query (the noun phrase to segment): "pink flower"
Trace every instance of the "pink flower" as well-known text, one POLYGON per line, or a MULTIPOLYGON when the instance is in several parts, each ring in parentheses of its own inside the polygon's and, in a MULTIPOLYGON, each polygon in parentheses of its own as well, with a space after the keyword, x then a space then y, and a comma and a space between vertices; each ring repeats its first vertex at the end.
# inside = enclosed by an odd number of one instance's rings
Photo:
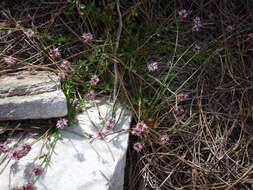
POLYGON ((93 39, 93 35, 92 34, 88 32, 89 33, 83 33, 82 38, 83 38, 85 42, 92 41, 93 39))
POLYGON ((43 169, 39 166, 35 166, 31 169, 33 170, 31 171, 33 176, 39 176, 43 173, 43 169))
POLYGON ((31 38, 34 34, 33 30, 31 29, 29 29, 24 32, 27 37, 31 38))
POLYGON ((108 119, 108 123, 111 124, 115 124, 115 117, 111 117, 108 119))
POLYGON ((160 136, 160 141, 163 143, 167 143, 169 140, 170 139, 168 135, 164 135, 160 136))
POLYGON ((114 125, 113 124, 110 124, 106 125, 105 129, 106 127, 106 130, 111 131, 114 127, 114 125))
POLYGON ((90 79, 90 81, 92 85, 95 85, 101 80, 95 75, 91 77, 93 78, 90 79))
POLYGON ((57 122, 56 127, 62 129, 66 126, 67 126, 68 120, 64 119, 59 119, 57 122))
POLYGON ((20 151, 16 150, 14 151, 10 154, 10 157, 15 160, 18 160, 23 157, 20 153, 20 151))
POLYGON ((27 155, 31 149, 31 146, 27 144, 23 144, 21 149, 15 150, 12 152, 11 151, 10 157, 13 159, 18 160, 27 155))
POLYGON ((55 49, 51 49, 50 48, 49 55, 53 57, 57 57, 61 56, 61 54, 58 48, 53 48, 55 49))
POLYGON ((175 106, 173 112, 175 113, 173 114, 180 115, 184 113, 184 110, 182 106, 175 106))
POLYGON ((98 131, 97 134, 97 136, 101 138, 105 138, 105 134, 106 135, 104 132, 100 131, 98 131))
POLYGON ((141 130, 135 127, 136 128, 133 128, 131 133, 136 136, 141 136, 142 132, 141 130))
POLYGON ((188 12, 184 9, 183 9, 179 11, 178 14, 180 18, 186 18, 188 16, 188 12))
POLYGON ((186 93, 181 93, 177 95, 177 98, 178 102, 179 102, 183 101, 187 99, 189 95, 186 93))
POLYGON ((21 187, 14 187, 10 189, 12 190, 34 190, 34 185, 33 187, 34 183, 33 181, 30 181, 28 182, 24 185, 21 187))
POLYGON ((20 23, 16 23, 15 27, 17 28, 21 28, 21 27, 20 23))
POLYGON ((66 76, 65 72, 60 72, 57 74, 60 80, 64 80, 66 76))
POLYGON ((9 151, 9 147, 5 144, 0 144, 0 153, 5 153, 9 151))
POLYGON ((140 143, 137 143, 133 144, 133 149, 138 152, 139 152, 143 149, 143 145, 140 143))
POLYGON ((203 25, 200 19, 200 17, 195 17, 192 23, 192 31, 198 32, 200 29, 201 27, 202 29, 203 25))
POLYGON ((158 63, 157 62, 153 62, 149 64, 148 63, 148 68, 149 72, 152 72, 158 69, 158 63))
POLYGON ((201 46, 200 46, 196 44, 192 49, 193 52, 195 53, 199 53, 201 49, 201 46))
POLYGON ((15 58, 11 56, 8 56, 3 58, 4 62, 8 64, 8 66, 12 66, 16 63, 16 59, 15 58))
POLYGON ((61 65, 60 66, 64 69, 66 70, 69 69, 69 68, 71 64, 70 62, 66 60, 62 60, 61 65))
POLYGON ((33 181, 28 181, 30 182, 26 182, 28 183, 25 185, 23 190, 34 190, 34 185, 33 187, 34 183, 33 181))
POLYGON ((148 130, 148 128, 146 124, 142 121, 137 123, 135 128, 139 129, 144 133, 146 133, 148 130))
POLYGON ((90 100, 93 100, 95 98, 95 94, 94 90, 90 90, 86 95, 86 98, 90 100))
POLYGON ((105 129, 109 131, 112 130, 114 128, 115 124, 115 118, 114 117, 110 117, 107 121, 106 124, 105 128, 107 128, 105 129))
POLYGON ((142 135, 143 133, 147 133, 148 132, 148 128, 146 124, 142 121, 140 122, 138 122, 136 126, 136 128, 135 126, 132 130, 132 134, 138 136, 142 135))
POLYGON ((27 155, 30 150, 31 150, 31 146, 27 144, 23 144, 25 145, 22 145, 22 151, 26 153, 27 155))

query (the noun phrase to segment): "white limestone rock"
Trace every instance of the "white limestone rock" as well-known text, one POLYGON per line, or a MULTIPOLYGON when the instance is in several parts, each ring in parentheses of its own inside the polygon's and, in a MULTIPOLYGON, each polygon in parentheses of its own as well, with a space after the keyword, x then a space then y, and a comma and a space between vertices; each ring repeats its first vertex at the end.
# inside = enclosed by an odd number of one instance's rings
MULTIPOLYGON (((43 175, 39 177, 35 184, 36 190, 121 190, 123 189, 126 154, 128 143, 129 130, 131 119, 131 115, 129 111, 119 106, 116 112, 116 124, 113 130, 107 133, 105 138, 97 138, 97 132, 102 130, 102 128, 112 112, 112 105, 101 101, 96 101, 97 104, 89 105, 85 108, 83 113, 77 116, 78 125, 65 127, 61 132, 62 140, 58 140, 52 153, 50 164, 44 170, 43 175), (87 134, 94 135, 92 139, 88 138, 87 134)), ((32 162, 39 164, 42 160, 35 159, 48 152, 49 143, 39 139, 32 147, 32 149, 28 155, 20 159, 15 167, 11 167, 14 162, 12 159, 9 163, 7 158, 0 166, 0 171, 7 165, 0 176, 0 189, 8 189, 8 187, 21 186, 28 180, 32 178, 29 175, 30 167, 32 162)), ((31 138, 25 141, 29 143, 36 140, 31 138)), ((5 156, 2 153, 0 160, 5 156)), ((54 141, 51 138, 51 143, 54 141)))
POLYGON ((67 105, 66 98, 60 87, 60 82, 58 78, 54 73, 45 71, 38 71, 33 74, 27 72, 23 72, 13 73, 6 75, 0 77, 0 120, 13 120, 36 119, 45 119, 58 117, 62 117, 67 115, 67 105))

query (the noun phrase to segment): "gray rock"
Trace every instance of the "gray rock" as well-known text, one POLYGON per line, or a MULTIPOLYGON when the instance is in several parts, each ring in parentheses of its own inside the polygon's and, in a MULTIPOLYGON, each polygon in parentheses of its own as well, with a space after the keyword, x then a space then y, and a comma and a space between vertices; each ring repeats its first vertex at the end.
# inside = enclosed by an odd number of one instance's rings
MULTIPOLYGON (((78 125, 67 126, 61 133, 62 139, 57 142, 52 152, 51 160, 41 176, 36 180, 35 187, 39 190, 123 190, 124 174, 126 154, 128 143, 129 130, 131 119, 131 115, 129 111, 119 106, 116 112, 116 124, 113 130, 107 133, 106 137, 103 139, 96 137, 98 131, 102 130, 106 120, 110 115, 112 111, 112 105, 99 100, 94 104, 89 104, 84 110, 84 112, 77 116, 78 125), (87 138, 86 133, 94 135, 93 139, 87 138)), ((8 187, 22 186, 28 180, 32 178, 29 172, 33 163, 40 164, 43 160, 37 158, 50 152, 49 144, 53 144, 54 140, 52 137, 50 142, 42 139, 37 141, 29 137, 25 142, 33 144, 32 149, 27 156, 22 158, 16 163, 8 158, 4 160, 0 166, 0 182, 0 189, 8 189, 8 187)), ((0 155, 0 161, 8 154, 0 155)), ((12 144, 17 142, 16 139, 12 144)))
POLYGON ((67 107, 66 98, 60 87, 60 82, 58 78, 54 73, 45 71, 37 71, 36 73, 32 74, 28 72, 20 72, 2 76, 0 78, 0 120, 12 120, 35 119, 45 119, 49 118, 62 117, 67 115, 67 107))

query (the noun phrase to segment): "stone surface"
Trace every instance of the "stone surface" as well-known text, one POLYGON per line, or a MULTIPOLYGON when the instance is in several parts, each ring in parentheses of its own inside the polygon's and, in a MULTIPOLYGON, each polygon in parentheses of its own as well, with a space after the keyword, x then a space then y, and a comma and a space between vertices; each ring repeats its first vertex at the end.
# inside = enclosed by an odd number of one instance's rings
MULTIPOLYGON (((106 138, 97 138, 97 132, 102 130, 105 122, 110 116, 112 105, 103 101, 96 101, 96 103, 88 105, 81 114, 77 116, 78 124, 67 127, 61 131, 61 135, 62 139, 57 141, 52 154, 50 164, 44 170, 43 174, 36 180, 35 187, 39 190, 122 190, 124 181, 124 173, 126 154, 128 143, 129 130, 131 119, 131 113, 119 106, 116 112, 116 124, 113 130, 107 133, 106 138), (92 139, 88 138, 87 134, 94 135, 92 139)), ((0 166, 0 189, 8 189, 8 187, 21 186, 28 180, 32 178, 29 173, 32 163, 40 164, 43 159, 39 160, 37 158, 47 153, 51 149, 48 149, 50 142, 43 140, 37 140, 30 138, 23 141, 32 144, 32 149, 27 156, 20 159, 16 164, 7 157, 0 166)), ((0 161, 7 155, 3 153, 0 157, 0 161)), ((51 138, 51 145, 55 141, 51 138)), ((16 140, 11 142, 14 143, 18 141, 16 140)))
POLYGON ((58 78, 54 73, 46 71, 38 71, 33 73, 25 71, 23 72, 11 73, 0 77, 0 98, 5 97, 17 96, 28 95, 32 95, 41 94, 47 92, 51 92, 60 89, 60 82, 58 78))
POLYGON ((54 73, 45 71, 38 71, 33 74, 26 72, 22 72, 14 73, 6 75, 0 77, 0 120, 12 120, 35 119, 45 119, 49 118, 62 117, 67 115, 67 107, 66 98, 60 87, 60 82, 58 78, 54 73))

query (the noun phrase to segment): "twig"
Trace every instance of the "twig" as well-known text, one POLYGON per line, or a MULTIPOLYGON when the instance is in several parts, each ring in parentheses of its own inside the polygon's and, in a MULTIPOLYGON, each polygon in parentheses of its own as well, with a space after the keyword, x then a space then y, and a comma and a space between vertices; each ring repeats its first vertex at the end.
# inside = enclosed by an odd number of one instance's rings
MULTIPOLYGON (((120 0, 116 0, 116 4, 119 20, 119 24, 117 32, 116 41, 116 43, 115 48, 113 54, 114 52, 115 58, 118 51, 119 47, 119 43, 122 31, 123 24, 122 19, 122 17, 120 9, 120 0)), ((116 101, 118 89, 119 83, 119 74, 117 62, 114 62, 114 68, 115 78, 114 82, 113 97, 113 108, 114 108, 116 101)))

